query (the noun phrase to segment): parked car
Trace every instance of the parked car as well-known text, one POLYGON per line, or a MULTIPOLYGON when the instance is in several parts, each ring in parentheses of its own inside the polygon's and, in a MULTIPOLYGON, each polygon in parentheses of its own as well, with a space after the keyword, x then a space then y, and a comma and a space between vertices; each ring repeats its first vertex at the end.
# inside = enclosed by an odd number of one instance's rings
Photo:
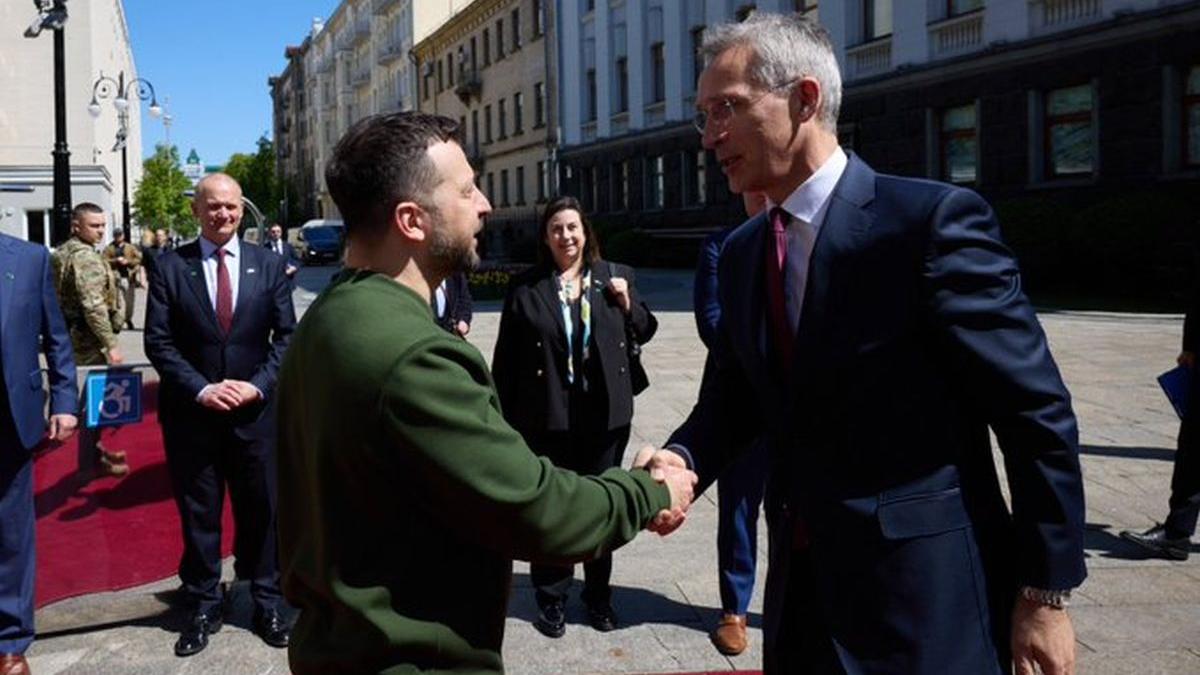
POLYGON ((339 220, 325 219, 308 220, 298 231, 294 230, 298 252, 304 263, 308 264, 320 262, 340 262, 344 245, 345 231, 343 222, 339 220))

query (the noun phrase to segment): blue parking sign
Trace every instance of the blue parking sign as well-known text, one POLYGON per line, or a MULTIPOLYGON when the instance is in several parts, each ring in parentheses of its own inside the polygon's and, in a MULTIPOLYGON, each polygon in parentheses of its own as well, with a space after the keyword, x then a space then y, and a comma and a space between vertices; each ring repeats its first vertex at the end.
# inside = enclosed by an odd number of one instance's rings
POLYGON ((142 385, 141 373, 123 369, 95 370, 87 374, 85 383, 86 399, 86 426, 91 428, 129 424, 140 422, 142 418, 142 410, 140 397, 142 385))

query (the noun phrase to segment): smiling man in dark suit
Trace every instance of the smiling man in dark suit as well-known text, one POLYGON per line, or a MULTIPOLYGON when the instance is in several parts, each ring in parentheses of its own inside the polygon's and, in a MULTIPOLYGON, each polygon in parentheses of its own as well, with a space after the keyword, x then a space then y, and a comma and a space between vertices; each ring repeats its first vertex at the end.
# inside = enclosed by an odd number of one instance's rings
POLYGON ((1074 633, 1064 604, 1085 576, 1083 549, 1084 504, 1076 425, 1069 398, 992 210, 975 192, 949 185, 882 175, 839 147, 836 132, 842 79, 825 29, 799 17, 759 14, 744 23, 709 27, 703 42, 708 65, 699 79, 696 122, 705 147, 715 153, 733 192, 762 191, 768 196, 768 211, 738 227, 727 239, 719 259, 720 322, 715 353, 693 412, 653 462, 692 462, 704 485, 756 437, 766 435, 771 452, 767 496, 771 543, 764 618, 766 672, 874 675, 1000 675, 1015 666, 1018 675, 1073 673, 1074 633), (1013 507, 1005 505, 993 460, 989 426, 1003 450, 1013 507))
POLYGON ((47 435, 51 441, 66 441, 76 430, 78 399, 76 373, 70 338, 56 299, 47 249, 0 233, 0 381, 0 507, 0 675, 26 675, 30 672, 24 654, 34 640, 34 514, 32 450, 47 435), (49 431, 43 413, 46 401, 38 352, 45 354, 50 386, 49 431))
POLYGON ((234 547, 236 576, 250 580, 255 609, 254 629, 270 646, 286 647, 290 635, 279 614, 280 592, 275 536, 275 387, 278 368, 296 321, 284 259, 237 238, 243 213, 242 192, 236 181, 225 174, 211 174, 197 184, 192 209, 202 228, 199 239, 161 256, 154 267, 146 313, 145 352, 161 376, 159 414, 172 484, 181 519, 185 546, 179 573, 192 607, 191 620, 174 647, 180 657, 200 652, 222 624, 220 578, 220 522, 225 489, 229 489, 237 532, 234 547))

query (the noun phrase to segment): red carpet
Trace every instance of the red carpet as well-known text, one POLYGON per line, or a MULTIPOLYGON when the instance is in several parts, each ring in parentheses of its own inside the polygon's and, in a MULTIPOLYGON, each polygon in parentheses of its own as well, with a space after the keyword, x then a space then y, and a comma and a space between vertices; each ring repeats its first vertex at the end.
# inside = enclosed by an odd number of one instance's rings
MULTIPOLYGON (((82 486, 76 478, 77 450, 76 438, 37 459, 33 475, 37 518, 36 543, 37 566, 35 602, 38 607, 69 597, 136 586, 176 575, 182 548, 182 534, 169 480, 156 412, 157 384, 153 383, 143 387, 143 422, 104 433, 102 437, 105 447, 125 450, 131 472, 122 479, 103 478, 82 486)), ((231 550, 233 527, 227 499, 223 522, 223 555, 231 550)))

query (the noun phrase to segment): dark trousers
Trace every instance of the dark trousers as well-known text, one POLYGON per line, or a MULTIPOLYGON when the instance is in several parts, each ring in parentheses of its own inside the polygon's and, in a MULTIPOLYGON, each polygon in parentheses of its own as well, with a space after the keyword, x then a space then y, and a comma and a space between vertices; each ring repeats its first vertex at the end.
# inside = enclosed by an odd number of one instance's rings
POLYGON ((1200 511, 1200 446, 1200 414, 1200 401, 1195 400, 1200 394, 1200 390, 1194 387, 1188 408, 1181 422, 1177 448, 1174 463, 1169 504, 1170 510, 1165 525, 1167 536, 1174 538, 1190 538, 1195 532, 1200 511))
POLYGON ((795 535, 793 522, 784 523, 776 514, 769 524, 769 564, 764 599, 764 646, 763 651, 764 675, 845 675, 829 632, 822 618, 810 554, 807 550, 794 548, 795 535))
POLYGON ((759 442, 725 471, 717 481, 719 517, 717 535, 719 587, 723 612, 743 615, 747 612, 754 586, 757 555, 757 525, 764 492, 767 461, 765 443, 759 442))
MULTIPOLYGON (((584 432, 578 431, 546 432, 530 440, 531 447, 537 454, 547 457, 557 466, 585 475, 596 475, 619 464, 630 436, 630 426, 626 425, 612 430, 584 432)), ((531 578, 539 608, 554 602, 564 603, 574 576, 574 566, 557 566, 532 563, 531 578)), ((600 557, 583 563, 585 583, 582 598, 588 606, 605 607, 611 602, 611 588, 612 554, 607 552, 600 557)))
MULTIPOLYGON (((35 525, 31 454, 20 442, 9 419, 0 420, 0 653, 24 653, 34 640, 34 619, 35 525)), ((7 400, 0 400, 5 407, 0 416, 8 418, 7 400)))
POLYGON ((185 549, 178 569, 185 591, 197 610, 207 612, 220 604, 221 542, 221 518, 226 487, 229 491, 235 524, 234 552, 236 576, 251 581, 251 594, 257 608, 276 609, 280 598, 276 540, 276 478, 273 440, 240 438, 230 427, 206 429, 190 425, 179 429, 164 425, 164 441, 173 490, 180 515, 185 549))

